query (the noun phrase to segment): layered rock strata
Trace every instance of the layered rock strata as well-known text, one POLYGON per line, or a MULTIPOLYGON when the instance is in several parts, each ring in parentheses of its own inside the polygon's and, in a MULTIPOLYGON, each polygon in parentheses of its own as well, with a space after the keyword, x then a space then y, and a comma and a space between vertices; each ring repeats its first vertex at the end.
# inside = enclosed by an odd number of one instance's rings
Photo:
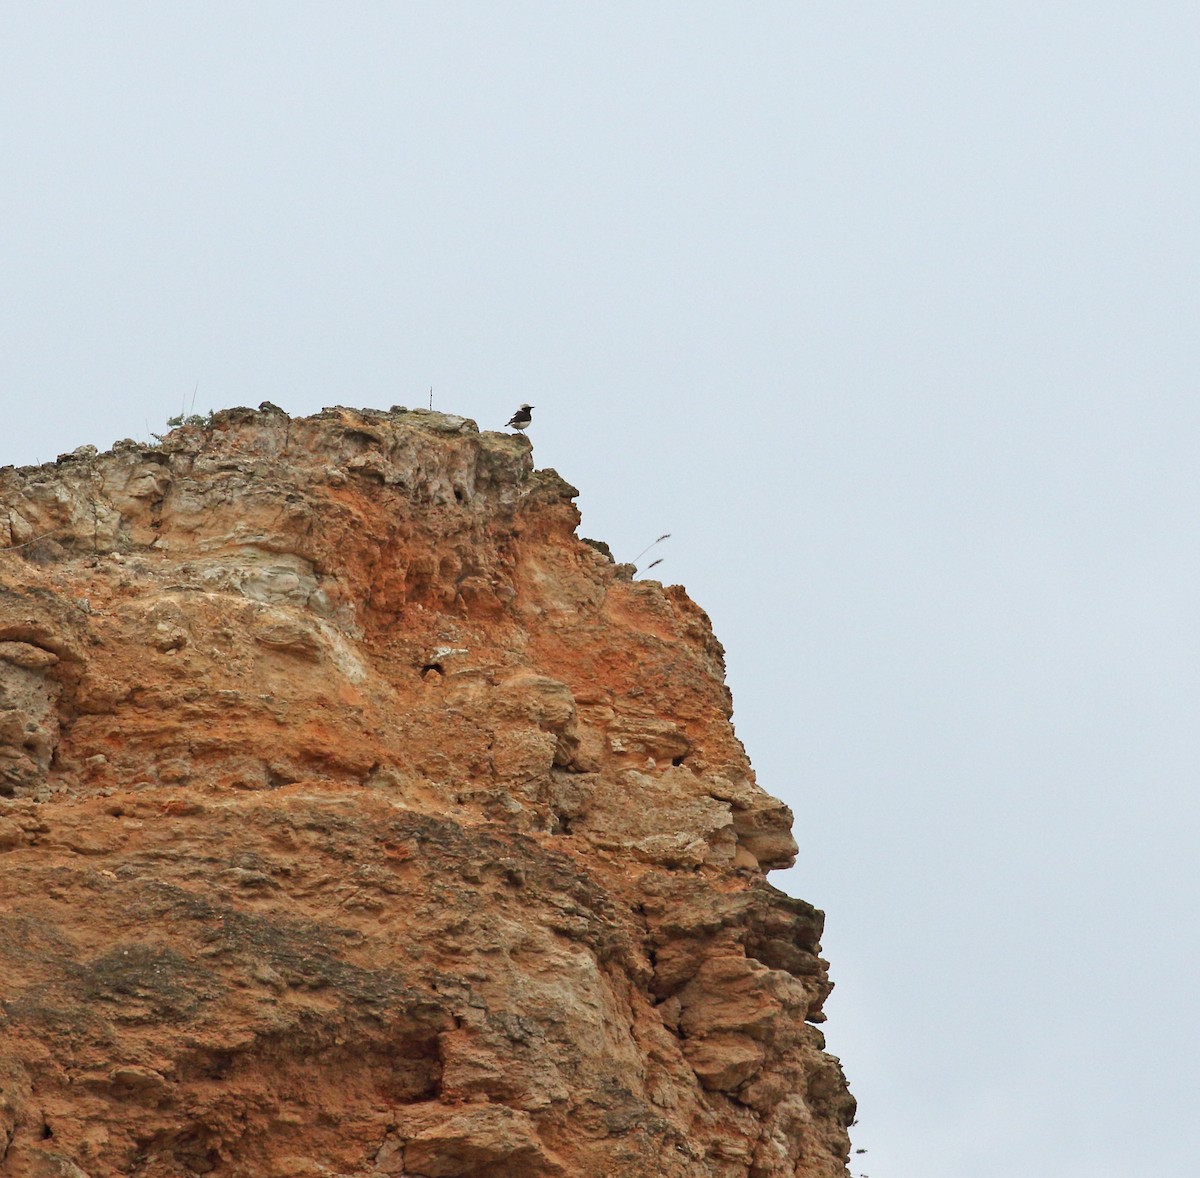
POLYGON ((790 811, 759 788, 732 727, 721 650, 705 615, 680 588, 640 580, 576 536, 575 491, 551 470, 534 470, 529 441, 434 412, 333 409, 299 420, 266 403, 176 430, 155 447, 126 441, 103 455, 86 446, 42 468, 0 469, 0 1175, 168 1178, 208 1173, 238 1178, 405 1175, 415 1178, 764 1178, 844 1175, 853 1100, 815 1025, 830 987, 818 946, 823 914, 769 886, 764 873, 794 860, 790 811))

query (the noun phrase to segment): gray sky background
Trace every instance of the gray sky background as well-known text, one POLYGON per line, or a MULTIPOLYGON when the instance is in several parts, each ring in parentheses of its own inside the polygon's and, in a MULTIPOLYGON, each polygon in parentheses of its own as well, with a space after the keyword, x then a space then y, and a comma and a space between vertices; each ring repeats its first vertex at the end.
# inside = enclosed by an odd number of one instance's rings
POLYGON ((195 397, 197 411, 270 400, 298 415, 332 405, 434 404, 499 429, 520 400, 535 403, 534 457, 582 488, 583 534, 604 539, 626 560, 664 531, 662 579, 686 584, 726 644, 738 726, 765 787, 796 810, 800 865, 771 879, 828 911, 825 945, 837 985, 826 1030, 861 1102, 853 1172, 879 1178, 1081 1178, 1193 1172, 1200 1147, 1196 924, 1200 667, 1197 438, 1200 9, 1193 3, 995 2, 306 4, 292 3, 6 4, 0 11, 0 464, 45 461, 80 444, 148 436, 195 397))

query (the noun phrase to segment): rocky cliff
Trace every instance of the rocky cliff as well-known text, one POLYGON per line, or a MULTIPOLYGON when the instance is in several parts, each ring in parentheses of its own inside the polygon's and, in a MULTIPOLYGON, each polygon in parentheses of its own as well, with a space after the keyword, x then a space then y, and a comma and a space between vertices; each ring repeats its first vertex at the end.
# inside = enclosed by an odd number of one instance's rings
POLYGON ((732 728, 721 651, 704 613, 678 588, 640 580, 576 535, 575 491, 551 470, 534 470, 529 441, 439 413, 334 409, 300 420, 266 403, 175 430, 159 446, 84 447, 50 465, 0 472, 0 1175, 164 1178, 207 1173, 245 1178, 392 1175, 432 1178, 767 1178, 845 1174, 853 1100, 816 1027, 829 986, 818 946, 823 914, 769 886, 764 873, 792 862, 791 813, 759 788, 732 728))

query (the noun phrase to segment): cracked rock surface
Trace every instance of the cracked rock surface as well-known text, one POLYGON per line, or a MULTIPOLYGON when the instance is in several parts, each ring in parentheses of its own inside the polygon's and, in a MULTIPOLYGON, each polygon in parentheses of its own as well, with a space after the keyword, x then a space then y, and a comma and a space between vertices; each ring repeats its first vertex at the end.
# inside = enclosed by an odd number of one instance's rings
POLYGON ((830 987, 819 944, 823 914, 770 886, 765 873, 794 861, 791 812, 760 788, 732 728, 721 650, 705 615, 679 587, 638 580, 576 534, 575 491, 552 471, 533 468, 529 440, 431 411, 330 409, 299 420, 266 403, 176 430, 155 447, 124 441, 103 455, 87 445, 43 467, 0 470, 0 1175, 274 1178, 399 1175, 415 1178, 845 1178, 854 1101, 817 1028, 830 987))

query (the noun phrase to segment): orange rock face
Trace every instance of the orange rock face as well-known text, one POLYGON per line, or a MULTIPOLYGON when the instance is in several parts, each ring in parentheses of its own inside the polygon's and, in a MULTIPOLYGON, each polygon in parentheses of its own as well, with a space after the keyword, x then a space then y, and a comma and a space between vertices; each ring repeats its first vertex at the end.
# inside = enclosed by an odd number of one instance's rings
POLYGON ((816 1027, 829 985, 819 950, 822 914, 766 884, 765 871, 792 863, 791 813, 759 788, 732 728, 720 645, 683 589, 639 581, 576 536, 575 492, 552 471, 534 471, 528 441, 433 412, 331 410, 299 420, 267 404, 176 430, 157 448, 122 442, 105 455, 86 447, 46 467, 0 470, 0 1174, 154 1178, 408 1175, 412 1178, 763 1178, 844 1175, 853 1100, 816 1027))

